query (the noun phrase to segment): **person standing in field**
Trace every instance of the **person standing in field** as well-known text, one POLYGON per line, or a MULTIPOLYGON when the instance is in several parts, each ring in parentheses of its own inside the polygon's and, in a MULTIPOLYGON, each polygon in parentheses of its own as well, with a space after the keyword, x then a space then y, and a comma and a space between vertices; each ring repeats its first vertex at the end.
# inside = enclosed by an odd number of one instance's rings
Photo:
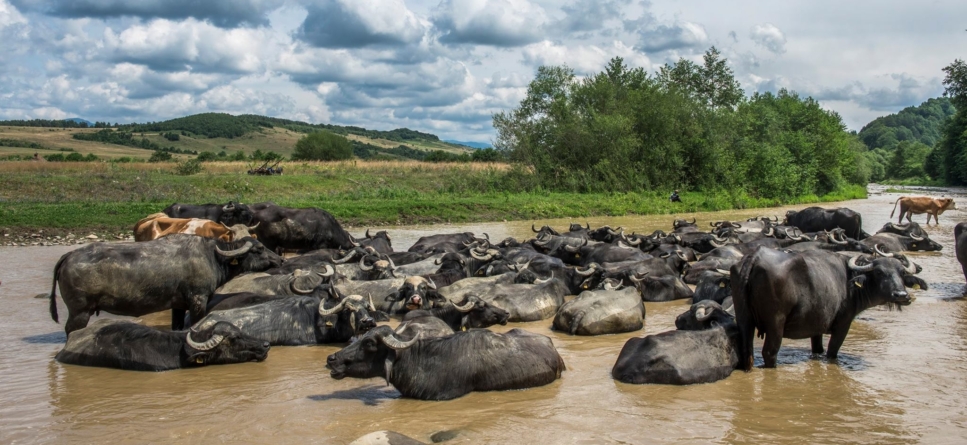
POLYGON ((672 202, 681 202, 681 200, 679 196, 679 190, 677 189, 676 188, 670 196, 669 200, 672 202))

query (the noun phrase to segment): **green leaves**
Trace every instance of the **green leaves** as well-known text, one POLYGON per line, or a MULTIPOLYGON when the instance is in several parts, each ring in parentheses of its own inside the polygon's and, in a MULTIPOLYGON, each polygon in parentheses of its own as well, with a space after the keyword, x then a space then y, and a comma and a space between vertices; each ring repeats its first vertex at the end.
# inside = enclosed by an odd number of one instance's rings
POLYGON ((348 159, 352 157, 353 153, 352 144, 344 137, 324 131, 320 131, 305 136, 296 143, 295 150, 292 156, 292 160, 316 160, 327 161, 348 159))

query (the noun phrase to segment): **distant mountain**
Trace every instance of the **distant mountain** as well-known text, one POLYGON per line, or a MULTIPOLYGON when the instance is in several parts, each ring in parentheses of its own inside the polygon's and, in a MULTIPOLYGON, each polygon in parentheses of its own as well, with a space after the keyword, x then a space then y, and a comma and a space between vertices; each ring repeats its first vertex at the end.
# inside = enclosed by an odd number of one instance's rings
POLYGON ((907 107, 897 113, 877 118, 862 128, 858 134, 859 138, 872 150, 880 148, 891 151, 902 141, 919 142, 932 148, 942 137, 942 126, 956 111, 949 98, 930 98, 918 106, 907 107))
POLYGON ((453 144, 462 145, 473 148, 478 149, 492 148, 492 144, 488 143, 467 141, 449 140, 444 140, 444 142, 453 144))
POLYGON ((78 124, 85 124, 89 126, 89 127, 93 127, 94 123, 78 117, 73 118, 65 119, 63 120, 68 121, 74 122, 78 124))

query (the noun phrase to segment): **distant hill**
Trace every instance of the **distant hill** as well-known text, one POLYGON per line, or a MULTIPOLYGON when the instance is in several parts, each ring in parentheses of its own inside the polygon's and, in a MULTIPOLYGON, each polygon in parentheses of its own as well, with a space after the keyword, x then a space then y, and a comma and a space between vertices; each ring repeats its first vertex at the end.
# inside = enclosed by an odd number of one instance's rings
POLYGON ((461 145, 477 149, 481 149, 492 148, 492 144, 488 143, 467 141, 449 140, 445 140, 443 141, 452 144, 461 145))
POLYGON ((73 117, 75 118, 64 119, 65 121, 69 121, 74 122, 78 124, 83 124, 88 126, 89 127, 93 127, 94 123, 78 117, 73 117))
POLYGON ((877 118, 862 128, 857 136, 872 150, 879 149, 894 150, 899 143, 904 141, 919 142, 930 147, 934 146, 942 137, 941 129, 946 120, 955 114, 955 109, 949 99, 941 97, 929 99, 918 106, 908 107, 897 113, 877 118))

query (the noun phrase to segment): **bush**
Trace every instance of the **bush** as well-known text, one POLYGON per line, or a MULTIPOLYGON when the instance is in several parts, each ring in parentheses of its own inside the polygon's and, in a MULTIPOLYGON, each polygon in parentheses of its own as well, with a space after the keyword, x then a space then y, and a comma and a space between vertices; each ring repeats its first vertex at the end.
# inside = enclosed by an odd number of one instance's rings
POLYGON ((213 152, 209 151, 204 151, 199 153, 196 159, 200 162, 207 162, 214 161, 218 159, 218 155, 213 152))
POLYGON ((175 169, 175 173, 179 175, 193 175, 201 172, 202 168, 201 161, 197 159, 190 159, 183 162, 178 163, 175 169))
POLYGON ((64 160, 70 162, 79 162, 84 161, 84 156, 79 153, 75 152, 73 152, 64 157, 64 160))
POLYGON ((176 141, 180 140, 180 136, 178 133, 170 132, 169 132, 164 134, 164 136, 167 140, 172 141, 176 141))
POLYGON ((353 155, 353 146, 346 138, 327 132, 317 132, 306 135, 296 143, 295 150, 292 156, 292 160, 317 160, 326 161, 350 159, 353 155))
POLYGON ((171 161, 172 157, 171 153, 167 152, 159 151, 155 151, 147 161, 152 163, 159 162, 164 162, 171 161))

